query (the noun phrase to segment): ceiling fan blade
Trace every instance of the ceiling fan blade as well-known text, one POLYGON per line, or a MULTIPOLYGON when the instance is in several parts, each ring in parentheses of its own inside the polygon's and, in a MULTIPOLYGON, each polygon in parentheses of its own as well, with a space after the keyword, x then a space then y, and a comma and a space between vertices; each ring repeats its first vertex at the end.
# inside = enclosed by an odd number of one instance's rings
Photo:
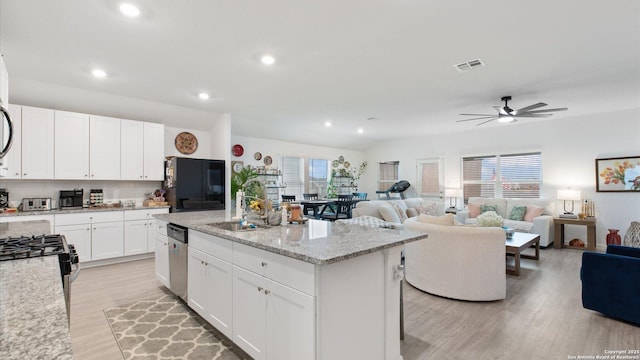
POLYGON ((547 106, 547 104, 542 102, 539 102, 539 103, 524 107, 515 111, 515 115, 522 112, 527 112, 527 111, 536 109, 542 107, 547 106))
POLYGON ((515 117, 519 118, 538 118, 549 117, 553 115, 554 114, 536 114, 528 112, 529 113, 526 113, 520 114, 515 117))
POLYGON ((458 115, 467 116, 497 116, 494 114, 477 114, 463 113, 465 114, 460 114, 458 115))
POLYGON ((480 123, 476 124, 476 126, 479 126, 492 121, 498 118, 493 118, 495 119, 490 119, 480 123))
POLYGON ((553 109, 544 109, 532 111, 528 111, 527 113, 532 113, 532 114, 548 112, 565 111, 569 109, 567 108, 555 108, 553 109))
POLYGON ((467 119, 458 120, 455 122, 462 122, 475 120, 479 120, 490 119, 489 121, 497 119, 499 117, 493 116, 484 116, 482 117, 473 118, 467 119))
POLYGON ((511 115, 511 114, 507 112, 504 108, 505 107, 499 106, 493 106, 493 107, 499 114, 506 115, 511 115))

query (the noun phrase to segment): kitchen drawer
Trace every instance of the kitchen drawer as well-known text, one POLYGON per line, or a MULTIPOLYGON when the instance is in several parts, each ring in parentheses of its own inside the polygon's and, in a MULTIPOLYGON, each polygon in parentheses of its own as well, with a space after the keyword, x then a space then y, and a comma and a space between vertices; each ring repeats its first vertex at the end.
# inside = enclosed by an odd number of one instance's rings
POLYGON ((233 264, 295 289, 313 296, 315 295, 315 265, 309 263, 242 244, 238 243, 233 243, 233 264))
POLYGON ((72 225, 79 224, 113 222, 123 221, 123 211, 112 211, 102 212, 89 211, 85 212, 66 214, 55 214, 55 221, 56 225, 72 225))
POLYGON ((154 214, 159 214, 168 213, 168 208, 163 208, 159 209, 149 209, 127 210, 124 211, 124 221, 135 220, 143 220, 152 219, 154 214))
POLYGON ((155 224, 153 225, 156 233, 166 236, 168 236, 167 231, 167 224, 169 223, 163 220, 155 219, 155 224))
POLYGON ((203 233, 197 231, 189 230, 188 235, 188 239, 189 247, 196 249, 225 261, 230 262, 232 261, 232 241, 224 239, 211 235, 203 233))

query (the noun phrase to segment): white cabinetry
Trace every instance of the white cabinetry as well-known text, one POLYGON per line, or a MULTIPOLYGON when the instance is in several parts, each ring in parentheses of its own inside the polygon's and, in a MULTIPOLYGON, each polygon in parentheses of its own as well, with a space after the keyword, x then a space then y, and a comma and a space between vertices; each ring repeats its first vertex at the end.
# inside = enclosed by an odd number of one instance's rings
POLYGON ((168 209, 152 209, 134 210, 124 211, 124 255, 134 255, 155 251, 155 220, 152 215, 157 214, 168 213, 168 209))
POLYGON ((232 338, 233 306, 233 295, 232 266, 230 262, 232 257, 232 245, 230 241, 195 231, 189 231, 188 287, 188 304, 192 308, 227 337, 232 338))
POLYGON ((93 180, 120 180, 120 138, 121 134, 120 123, 121 119, 90 115, 90 178, 93 180))
POLYGON ((315 359, 315 296, 314 265, 236 243, 233 250, 233 297, 234 301, 233 314, 233 341, 256 360, 267 359, 315 359))
POLYGON ((90 129, 89 115, 84 114, 60 111, 55 111, 55 135, 54 139, 55 149, 55 179, 89 179, 89 168, 90 156, 89 137, 90 129))
POLYGON ((9 95, 8 86, 8 72, 2 55, 0 55, 0 105, 5 106, 5 107, 9 104, 8 99, 8 93, 9 95))
POLYGON ((21 147, 22 141, 21 137, 22 131, 22 106, 10 104, 8 108, 12 120, 13 130, 13 142, 10 150, 6 156, 5 165, 7 169, 6 179, 20 179, 22 176, 22 151, 21 147))
POLYGON ((170 287, 169 274, 169 258, 168 239, 166 229, 167 222, 160 220, 156 220, 155 229, 155 269, 156 279, 161 282, 164 286, 168 288, 170 287))
POLYGON ((122 141, 121 146, 121 176, 123 180, 164 180, 164 125, 130 120, 122 120, 121 137, 122 141))
POLYGON ((67 214, 59 214, 55 215, 55 232, 67 236, 67 230, 71 239, 67 242, 73 243, 81 254, 85 257, 85 261, 105 259, 124 256, 123 211, 115 211, 101 212, 87 211, 87 212, 67 214), (90 228, 90 241, 84 236, 80 235, 81 227, 90 228), (76 244, 72 241, 78 241, 76 244))
POLYGON ((91 260, 91 247, 92 233, 91 224, 81 224, 77 225, 70 225, 56 226, 55 233, 64 235, 68 244, 73 244, 79 257, 80 264, 81 263, 91 260))
POLYGON ((22 179, 54 179, 54 110, 22 106, 22 179))

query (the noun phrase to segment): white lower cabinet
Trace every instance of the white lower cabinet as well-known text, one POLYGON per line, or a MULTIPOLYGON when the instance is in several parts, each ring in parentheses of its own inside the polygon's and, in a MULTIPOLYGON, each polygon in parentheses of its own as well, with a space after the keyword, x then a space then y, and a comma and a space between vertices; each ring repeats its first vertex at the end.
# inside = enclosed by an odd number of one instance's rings
POLYGON ((192 245, 189 249, 188 270, 188 300, 189 306, 197 312, 210 323, 226 336, 232 338, 232 303, 233 299, 232 288, 232 266, 229 262, 225 261, 196 249, 192 245))
POLYGON ((149 221, 145 220, 135 220, 131 221, 126 221, 124 228, 124 256, 148 253, 148 233, 154 234, 152 227, 149 230, 150 226, 149 221))
POLYGON ((55 233, 64 235, 68 244, 73 244, 79 257, 80 264, 81 263, 91 260, 91 247, 92 237, 91 224, 82 224, 78 225, 70 225, 56 226, 55 233))
POLYGON ((156 222, 154 235, 155 247, 154 245, 155 257, 155 269, 156 279, 161 282, 164 286, 168 288, 170 287, 169 274, 169 258, 168 239, 166 231, 166 222, 158 220, 156 222))
POLYGON ((112 222, 110 223, 102 223, 92 224, 92 244, 91 248, 92 260, 96 260, 107 259, 116 257, 120 257, 124 255, 124 245, 123 222, 112 222))

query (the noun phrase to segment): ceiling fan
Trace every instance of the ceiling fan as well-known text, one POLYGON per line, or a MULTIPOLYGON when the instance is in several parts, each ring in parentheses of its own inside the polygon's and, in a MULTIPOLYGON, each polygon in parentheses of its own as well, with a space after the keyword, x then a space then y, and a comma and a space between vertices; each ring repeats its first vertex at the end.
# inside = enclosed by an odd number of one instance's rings
POLYGON ((508 101, 512 100, 511 96, 505 96, 500 99, 504 102, 504 106, 492 106, 499 112, 493 115, 489 114, 459 114, 465 116, 476 116, 476 117, 468 119, 459 120, 455 122, 461 122, 477 120, 485 120, 475 125, 477 126, 485 124, 496 119, 500 122, 508 123, 517 121, 517 118, 538 118, 549 117, 553 115, 549 112, 561 111, 565 111, 569 108, 539 109, 539 108, 543 107, 548 105, 542 102, 527 106, 517 110, 513 110, 508 105, 508 101))

